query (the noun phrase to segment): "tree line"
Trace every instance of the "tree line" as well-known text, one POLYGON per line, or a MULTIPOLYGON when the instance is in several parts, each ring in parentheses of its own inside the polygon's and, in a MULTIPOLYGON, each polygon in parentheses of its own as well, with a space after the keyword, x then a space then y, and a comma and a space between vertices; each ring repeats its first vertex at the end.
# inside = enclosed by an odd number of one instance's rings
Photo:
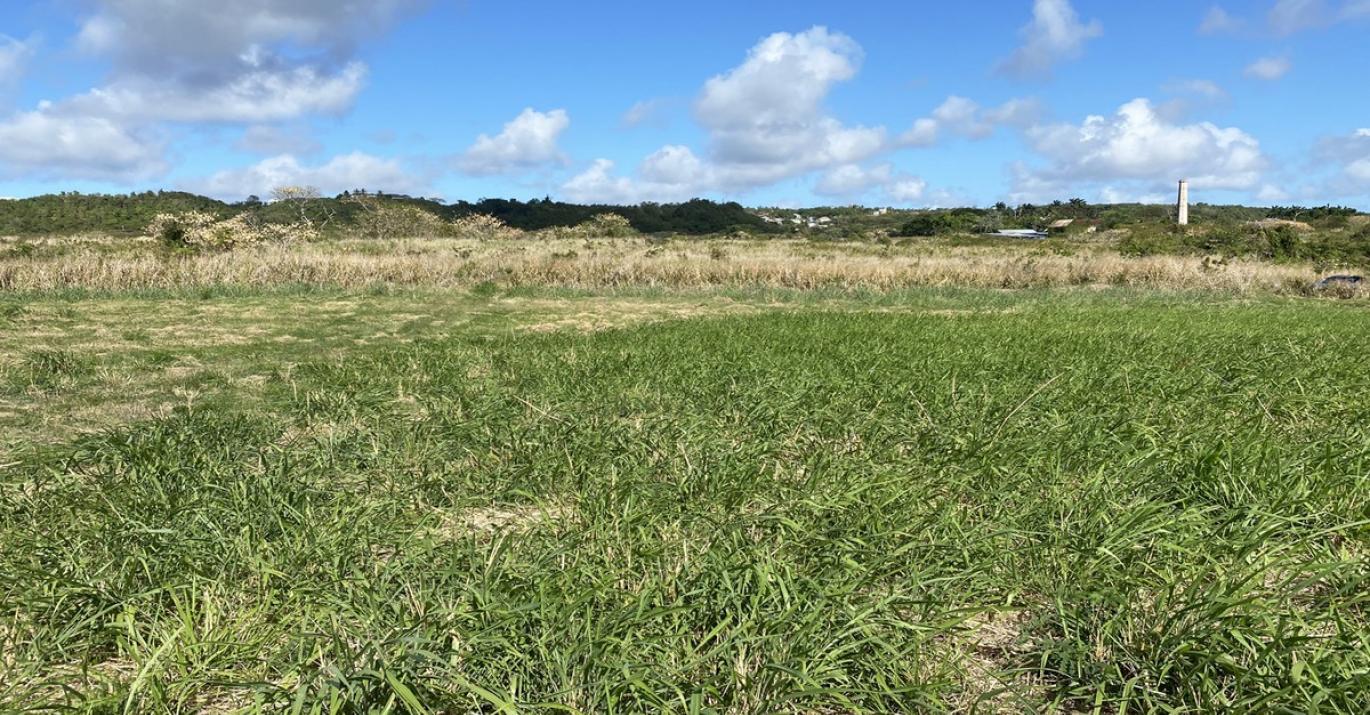
POLYGON ((12 200, 0 200, 0 235, 30 236, 93 233, 113 235, 142 235, 156 216, 194 211, 228 219, 250 212, 266 223, 290 224, 298 221, 303 213, 312 224, 328 231, 356 230, 365 217, 365 202, 356 201, 358 197, 417 208, 445 221, 476 215, 490 215, 515 228, 530 231, 548 228, 577 226, 599 215, 611 213, 624 216, 637 232, 700 235, 744 230, 753 233, 768 233, 776 230, 736 202, 717 202, 701 199, 671 204, 646 203, 630 206, 572 204, 546 198, 527 201, 508 199, 487 199, 446 203, 436 199, 356 190, 329 197, 297 192, 265 201, 256 196, 231 203, 180 191, 153 191, 125 194, 88 194, 69 192, 12 200))

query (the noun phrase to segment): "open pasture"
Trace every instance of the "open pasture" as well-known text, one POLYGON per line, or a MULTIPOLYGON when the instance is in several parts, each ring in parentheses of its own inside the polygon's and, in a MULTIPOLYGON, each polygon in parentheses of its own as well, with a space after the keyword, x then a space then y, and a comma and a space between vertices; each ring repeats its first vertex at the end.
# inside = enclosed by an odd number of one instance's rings
POLYGON ((0 397, 0 710, 68 707, 83 711, 507 712, 1200 711, 1363 712, 1370 703, 1367 560, 1370 477, 1370 323, 1360 302, 1092 291, 917 290, 878 295, 755 291, 591 293, 485 289, 470 291, 315 291, 13 296, 4 303, 0 397))

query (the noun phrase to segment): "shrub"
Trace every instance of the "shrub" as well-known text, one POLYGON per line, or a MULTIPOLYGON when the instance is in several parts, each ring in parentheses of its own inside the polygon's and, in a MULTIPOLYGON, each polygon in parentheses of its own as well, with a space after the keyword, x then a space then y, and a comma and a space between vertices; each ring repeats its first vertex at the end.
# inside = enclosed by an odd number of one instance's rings
POLYGON ((899 228, 896 235, 912 237, 928 237, 937 235, 942 228, 942 224, 935 216, 928 214, 920 214, 913 217, 899 228))
POLYGON ((504 239, 520 237, 522 232, 509 226, 503 221, 491 215, 477 213, 459 217, 450 223, 448 229, 457 238, 480 240, 504 239))
POLYGON ((189 211, 174 214, 166 213, 156 215, 149 224, 147 230, 148 234, 166 244, 176 246, 185 246, 194 245, 208 228, 219 220, 215 215, 199 211, 189 211))
POLYGON ((311 226, 297 223, 285 225, 263 223, 252 214, 242 214, 226 220, 220 220, 212 214, 196 211, 174 214, 161 214, 155 217, 148 227, 148 233, 167 245, 200 250, 220 249, 225 250, 266 241, 299 241, 317 238, 317 231, 311 226))
POLYGON ((968 211, 957 210, 952 212, 922 213, 913 216, 896 231, 894 235, 904 237, 927 237, 959 232, 971 231, 984 220, 972 210, 968 211))
POLYGON ((576 232, 588 238, 617 238, 633 236, 637 233, 627 218, 615 213, 601 213, 576 226, 576 232))
POLYGON ((433 213, 414 206, 391 204, 376 204, 361 214, 358 220, 358 225, 365 234, 371 237, 381 239, 406 237, 413 238, 433 238, 450 233, 450 227, 433 213))
POLYGON ((1274 259, 1291 259, 1300 257, 1302 253, 1300 236, 1291 226, 1285 225, 1258 228, 1256 234, 1262 247, 1260 252, 1263 257, 1274 259))

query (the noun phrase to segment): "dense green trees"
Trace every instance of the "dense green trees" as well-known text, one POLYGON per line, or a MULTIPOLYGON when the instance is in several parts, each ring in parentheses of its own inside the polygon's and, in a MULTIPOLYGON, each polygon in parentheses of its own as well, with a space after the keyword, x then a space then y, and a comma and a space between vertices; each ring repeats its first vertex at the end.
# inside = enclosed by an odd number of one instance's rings
POLYGON ((141 233, 154 217, 160 214, 199 211, 213 214, 220 218, 226 218, 238 212, 221 202, 184 192, 151 191, 125 195, 94 195, 71 192, 10 201, 0 201, 0 235, 62 235, 83 233, 132 234, 141 233))

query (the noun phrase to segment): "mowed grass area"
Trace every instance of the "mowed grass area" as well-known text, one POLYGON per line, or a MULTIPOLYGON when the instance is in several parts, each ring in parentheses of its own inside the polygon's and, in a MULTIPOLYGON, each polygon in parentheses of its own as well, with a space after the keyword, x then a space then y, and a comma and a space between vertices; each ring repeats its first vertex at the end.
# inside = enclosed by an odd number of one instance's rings
POLYGON ((1361 302, 1199 299, 1109 291, 918 291, 874 297, 782 294, 595 294, 479 292, 16 297, 3 334, 7 455, 0 473, 0 710, 62 707, 89 711, 503 712, 1196 711, 1365 712, 1370 706, 1370 369, 1370 316, 1361 302), (73 404, 118 405, 123 400, 156 407, 71 420, 73 404))

